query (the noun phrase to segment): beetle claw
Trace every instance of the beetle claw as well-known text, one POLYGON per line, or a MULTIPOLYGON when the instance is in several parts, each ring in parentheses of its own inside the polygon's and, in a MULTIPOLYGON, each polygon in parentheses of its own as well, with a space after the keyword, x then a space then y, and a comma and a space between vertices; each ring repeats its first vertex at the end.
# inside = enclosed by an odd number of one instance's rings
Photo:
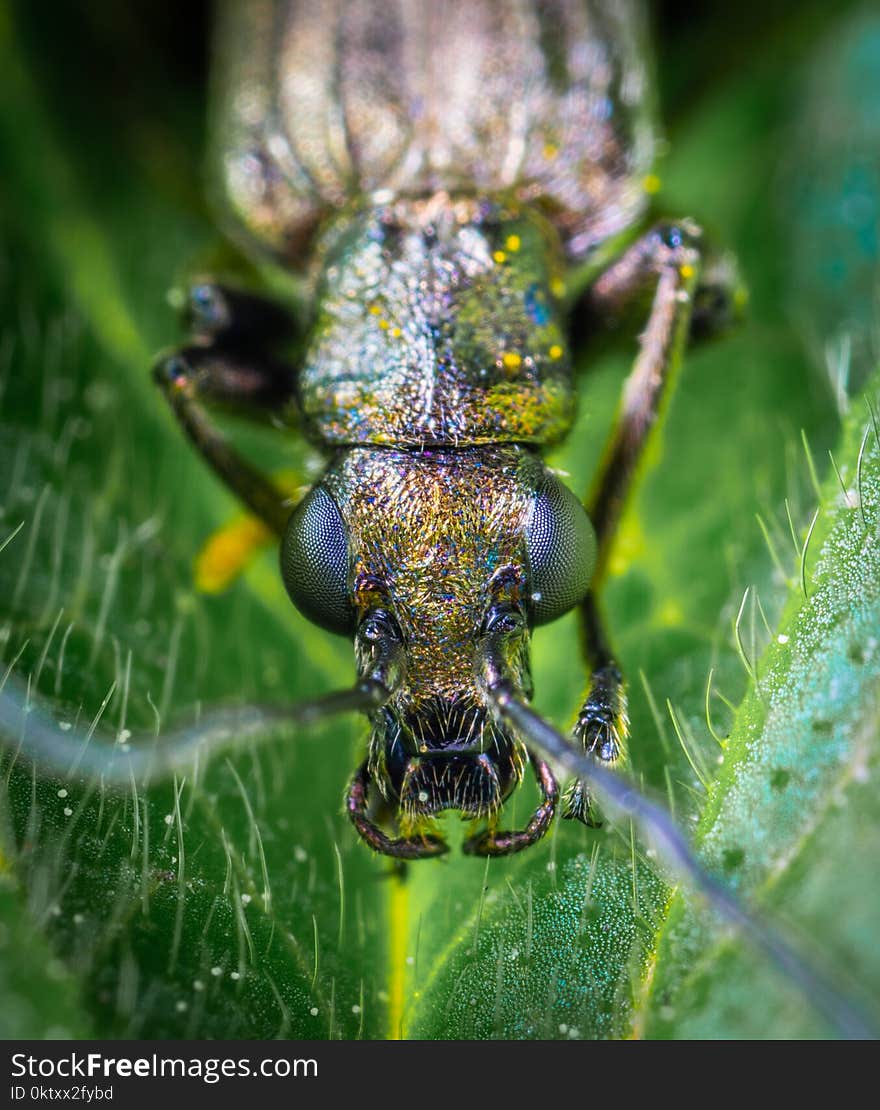
POLYGON ((588 696, 582 707, 573 731, 575 738, 586 752, 593 754, 601 763, 613 763, 624 756, 628 722, 625 692, 620 671, 611 663, 593 672, 588 696))
MULTIPOLYGON (((628 726, 626 699, 620 672, 612 663, 593 671, 588 696, 579 714, 573 733, 575 739, 585 752, 592 755, 599 764, 613 764, 625 755, 625 742, 628 726)), ((565 791, 563 819, 579 821, 589 828, 602 827, 587 784, 581 780, 574 780, 565 791)))
POLYGON ((595 804, 585 783, 581 780, 574 780, 566 789, 563 799, 563 808, 562 819, 567 820, 575 820, 580 822, 588 828, 601 828, 603 823, 598 816, 595 804))

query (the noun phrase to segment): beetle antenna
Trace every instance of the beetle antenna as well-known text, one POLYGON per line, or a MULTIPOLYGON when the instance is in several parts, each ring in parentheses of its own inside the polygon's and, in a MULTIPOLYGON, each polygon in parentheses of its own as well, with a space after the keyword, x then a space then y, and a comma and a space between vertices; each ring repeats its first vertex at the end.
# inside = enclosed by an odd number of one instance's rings
POLYGON ((63 731, 51 712, 33 700, 30 690, 21 680, 10 674, 0 692, 0 745, 50 774, 99 778, 109 785, 129 785, 133 780, 144 785, 191 766, 200 758, 216 755, 219 750, 240 747, 256 738, 269 737, 285 726, 310 724, 341 713, 366 712, 381 707, 393 691, 376 677, 365 677, 353 687, 289 706, 256 705, 221 709, 204 714, 198 722, 149 738, 128 740, 124 743, 93 733, 93 729, 63 731))
POLYGON ((631 819, 668 869, 701 893, 713 910, 726 922, 736 928, 777 966, 842 1036, 851 1039, 875 1039, 876 1031, 850 1000, 844 996, 830 980, 801 956, 775 927, 750 912, 729 887, 711 875, 669 813, 618 772, 603 767, 586 752, 579 751, 565 735, 535 712, 520 696, 508 676, 504 648, 505 632, 484 637, 482 653, 484 689, 494 712, 526 742, 550 762, 589 784, 611 819, 631 819))
POLYGON ((588 783, 612 819, 629 818, 636 824, 664 864, 675 874, 690 883, 724 921, 735 927, 772 961, 805 995, 842 1036, 851 1039, 875 1039, 876 1031, 854 1005, 819 971, 798 954, 777 929, 748 910, 729 887, 710 874, 699 860, 692 846, 665 808, 652 800, 621 774, 603 767, 589 755, 577 751, 566 737, 517 696, 506 681, 488 689, 489 699, 497 714, 546 758, 572 775, 588 783))

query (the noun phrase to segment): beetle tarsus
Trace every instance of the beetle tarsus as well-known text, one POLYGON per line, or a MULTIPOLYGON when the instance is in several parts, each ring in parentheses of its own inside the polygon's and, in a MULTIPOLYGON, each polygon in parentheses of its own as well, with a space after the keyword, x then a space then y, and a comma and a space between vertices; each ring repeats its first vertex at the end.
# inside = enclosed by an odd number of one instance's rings
POLYGON ((622 676, 616 666, 611 664, 599 668, 592 674, 589 694, 579 713, 574 733, 585 751, 592 754, 603 763, 613 763, 623 755, 628 722, 626 707, 626 699, 622 676))
MULTIPOLYGON (((608 765, 616 763, 625 753, 625 744, 628 727, 625 689, 621 673, 614 663, 608 663, 593 672, 588 696, 578 715, 573 735, 580 748, 599 762, 608 765)), ((582 780, 576 780, 565 790, 563 818, 579 821, 589 827, 599 827, 600 823, 589 789, 582 780)))
POLYGON ((601 828, 603 823, 598 816, 597 808, 586 784, 581 780, 573 780, 566 789, 563 796, 563 811, 561 815, 564 820, 573 820, 578 821, 588 828, 601 828))

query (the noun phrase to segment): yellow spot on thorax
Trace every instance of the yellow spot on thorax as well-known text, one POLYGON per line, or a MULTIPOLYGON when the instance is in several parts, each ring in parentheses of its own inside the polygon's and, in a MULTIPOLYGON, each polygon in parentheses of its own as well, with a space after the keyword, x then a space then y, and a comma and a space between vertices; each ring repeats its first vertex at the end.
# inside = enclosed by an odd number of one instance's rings
POLYGON ((658 193, 662 186, 662 182, 659 176, 653 173, 644 176, 643 183, 643 190, 650 195, 654 195, 658 193))

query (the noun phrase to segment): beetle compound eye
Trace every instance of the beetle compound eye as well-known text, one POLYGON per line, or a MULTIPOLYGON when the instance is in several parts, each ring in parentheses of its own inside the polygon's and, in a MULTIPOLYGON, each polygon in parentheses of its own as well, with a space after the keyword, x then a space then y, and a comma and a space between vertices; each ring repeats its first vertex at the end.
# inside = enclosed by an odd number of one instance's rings
POLYGON ((526 530, 526 545, 531 577, 532 617, 535 624, 547 623, 561 616, 583 599, 587 592, 595 565, 596 549, 595 533, 586 511, 571 490, 551 475, 547 475, 536 493, 532 517, 526 530))
POLYGON ((291 516, 281 548, 281 573, 290 598, 303 615, 326 630, 341 634, 349 634, 354 630, 355 616, 348 588, 349 561, 345 525, 336 503, 323 487, 318 486, 305 497, 291 516))

